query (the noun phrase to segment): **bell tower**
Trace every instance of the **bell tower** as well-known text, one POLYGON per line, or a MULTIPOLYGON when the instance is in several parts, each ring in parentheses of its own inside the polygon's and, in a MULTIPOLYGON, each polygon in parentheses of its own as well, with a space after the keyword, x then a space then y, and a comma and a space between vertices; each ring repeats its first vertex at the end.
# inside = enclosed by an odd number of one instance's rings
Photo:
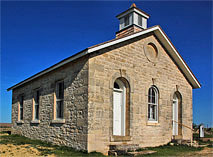
POLYGON ((135 32, 140 31, 147 28, 147 19, 151 16, 149 15, 143 11, 136 7, 135 3, 133 3, 129 9, 123 12, 116 16, 120 22, 119 26, 119 30, 120 31, 116 32, 116 38, 118 38, 130 35, 135 32))

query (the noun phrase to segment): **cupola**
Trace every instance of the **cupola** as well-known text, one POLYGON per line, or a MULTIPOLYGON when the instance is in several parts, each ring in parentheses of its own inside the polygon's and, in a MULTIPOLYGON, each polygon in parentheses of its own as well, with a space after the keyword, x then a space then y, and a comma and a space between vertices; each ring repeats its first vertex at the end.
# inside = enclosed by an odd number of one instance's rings
POLYGON ((123 12, 116 16, 119 20, 120 22, 119 26, 119 30, 120 31, 116 32, 116 38, 118 38, 129 35, 138 31, 140 31, 147 28, 147 20, 149 17, 149 15, 143 11, 136 7, 135 3, 133 3, 129 9, 123 12))

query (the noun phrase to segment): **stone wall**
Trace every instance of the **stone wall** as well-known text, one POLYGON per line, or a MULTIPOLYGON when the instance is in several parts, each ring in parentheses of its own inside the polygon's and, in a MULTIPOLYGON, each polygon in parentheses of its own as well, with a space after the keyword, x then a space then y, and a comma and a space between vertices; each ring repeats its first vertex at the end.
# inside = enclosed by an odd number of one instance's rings
POLYGON ((38 139, 60 145, 66 145, 78 149, 87 150, 87 122, 88 110, 87 106, 88 102, 88 58, 84 57, 66 65, 22 86, 13 90, 12 107, 12 125, 13 133, 17 133, 33 139, 38 139), (52 123, 53 117, 53 108, 55 87, 58 80, 64 80, 64 115, 65 123, 52 123), (33 90, 40 87, 41 94, 40 99, 40 103, 39 116, 40 122, 39 124, 31 123, 32 119, 33 90), (24 94, 24 113, 23 124, 18 124, 18 98, 20 94, 24 94))
MULTIPOLYGON (((179 69, 169 56, 153 34, 148 34, 147 36, 138 38, 127 42, 118 44, 112 47, 101 50, 91 55, 89 61, 89 73, 88 106, 88 150, 91 151, 95 150, 103 153, 107 153, 110 144, 138 144, 142 147, 147 147, 163 145, 171 141, 172 135, 172 101, 174 92, 179 91, 182 96, 182 123, 188 126, 192 127, 192 88, 179 69), (130 140, 128 141, 113 142, 112 133, 113 110, 112 112, 113 97, 113 82, 116 77, 123 77, 128 80, 131 88, 130 95, 130 140), (148 90, 152 85, 155 85, 159 91, 159 119, 157 124, 149 123, 147 118, 148 106, 148 90), (144 52, 144 45, 151 42, 157 46, 158 52, 157 58, 150 62, 149 57, 144 52)), ((192 134, 190 130, 184 127, 182 128, 183 139, 190 139, 192 134)))
MULTIPOLYGON (((109 48, 104 49, 90 55, 88 61, 88 56, 84 57, 66 65, 26 84, 13 90, 12 107, 12 125, 13 133, 18 133, 27 137, 55 143, 55 144, 66 145, 78 149, 93 151, 98 151, 106 154, 110 145, 117 144, 137 144, 142 147, 158 146, 168 143, 172 137, 172 101, 174 92, 179 91, 182 97, 182 123, 188 126, 192 126, 192 88, 183 75, 153 34, 147 34, 146 36, 137 38, 133 40, 118 44, 109 48), (112 135, 112 130, 113 112, 112 108, 113 102, 113 83, 117 77, 123 77, 128 81, 130 86, 129 95, 129 136, 117 142, 112 135), (64 94, 64 113, 65 123, 60 124, 52 123, 53 115, 54 94, 56 82, 60 80, 64 80, 65 89, 64 94), (158 114, 159 116, 158 123, 149 123, 147 119, 148 105, 148 90, 153 84, 159 89, 159 105, 158 114), (40 114, 40 124, 31 123, 32 119, 32 103, 33 94, 35 88, 40 88, 41 93, 40 114), (24 94, 24 117, 23 124, 18 124, 18 98, 20 94, 24 94), (148 54, 143 51, 152 51, 150 47, 143 47, 151 42, 156 45, 158 52, 156 58, 152 59, 155 54, 148 54)), ((190 139, 192 134, 189 129, 183 127, 182 132, 183 139, 190 139)))

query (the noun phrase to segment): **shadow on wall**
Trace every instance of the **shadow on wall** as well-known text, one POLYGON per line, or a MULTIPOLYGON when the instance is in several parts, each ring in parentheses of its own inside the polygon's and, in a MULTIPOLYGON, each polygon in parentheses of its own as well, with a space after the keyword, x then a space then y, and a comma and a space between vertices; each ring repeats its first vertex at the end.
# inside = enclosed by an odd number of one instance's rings
POLYGON ((76 135, 87 135, 87 128, 88 124, 87 119, 88 111, 87 107, 88 101, 88 55, 78 59, 44 75, 24 85, 13 90, 13 95, 12 120, 14 129, 21 130, 22 134, 30 137, 32 136, 36 137, 41 138, 45 136, 45 140, 52 141, 47 137, 50 136, 56 138, 60 138, 64 141, 63 136, 59 137, 55 134, 61 134, 67 133, 67 136, 71 137, 76 138, 76 135), (63 107, 64 119, 66 120, 66 124, 52 124, 51 122, 53 119, 54 93, 56 89, 56 83, 62 80, 64 81, 64 109, 63 107), (39 89, 40 93, 39 116, 40 123, 31 123, 33 116, 33 101, 35 89, 39 89), (24 124, 17 124, 18 118, 18 109, 19 95, 24 94, 23 114, 24 114, 23 118, 24 124), (43 134, 42 132, 43 129, 48 129, 43 134), (82 123, 79 126, 79 120, 82 123), (69 125, 69 127, 66 126, 69 125))

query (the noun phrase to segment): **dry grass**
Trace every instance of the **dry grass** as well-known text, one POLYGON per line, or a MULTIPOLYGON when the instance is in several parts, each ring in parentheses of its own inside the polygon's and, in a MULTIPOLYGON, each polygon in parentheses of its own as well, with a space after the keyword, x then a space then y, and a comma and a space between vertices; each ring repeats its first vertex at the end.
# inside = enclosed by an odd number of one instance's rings
POLYGON ((63 146, 52 145, 51 143, 43 142, 39 140, 33 140, 22 136, 16 135, 10 135, 3 133, 5 134, 1 134, 0 139, 1 137, 0 144, 0 156, 24 156, 28 157, 35 156, 76 156, 105 156, 100 153, 95 152, 89 153, 81 151, 78 151, 74 149, 69 147, 63 146))

